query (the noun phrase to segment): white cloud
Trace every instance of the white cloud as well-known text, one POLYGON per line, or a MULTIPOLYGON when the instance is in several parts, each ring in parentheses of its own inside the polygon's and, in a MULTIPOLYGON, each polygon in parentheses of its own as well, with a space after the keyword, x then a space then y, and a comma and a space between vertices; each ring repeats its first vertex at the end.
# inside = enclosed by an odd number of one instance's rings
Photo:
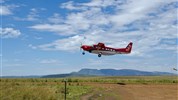
POLYGON ((65 50, 69 51, 78 50, 80 49, 80 45, 79 45, 81 42, 83 38, 82 37, 77 35, 78 36, 70 37, 70 39, 65 39, 57 40, 52 43, 41 45, 36 47, 41 49, 44 50, 48 50, 46 51, 51 50, 65 50), (62 46, 60 45, 58 44, 62 44, 62 46))
MULTIPOLYGON (((12 11, 16 8, 20 6, 16 5, 12 5, 14 4, 10 5, 8 5, 2 4, 4 5, 0 5, 0 15, 7 16, 8 15, 12 15, 14 13, 12 11)), ((1 2, 1 1, 0 0, 0 2, 1 2)))
POLYGON ((54 25, 48 24, 37 24, 39 25, 35 25, 28 28, 38 29, 36 30, 46 31, 53 32, 57 33, 61 35, 69 35, 76 34, 78 33, 74 33, 72 27, 70 25, 62 24, 52 24, 54 25))
POLYGON ((68 1, 70 2, 63 3, 63 4, 59 6, 62 8, 70 10, 86 10, 87 8, 80 5, 76 4, 72 1, 68 1))
POLYGON ((87 3, 78 3, 71 1, 64 3, 61 5, 59 6, 62 8, 70 10, 75 10, 82 11, 87 10, 94 7, 97 8, 104 8, 110 6, 117 6, 125 2, 126 1, 109 0, 111 1, 105 0, 93 0, 87 3))
POLYGON ((0 35, 4 38, 16 38, 21 35, 21 34, 20 30, 17 30, 13 28, 0 28, 0 35))
POLYGON ((39 15, 36 13, 38 13, 37 9, 34 8, 33 7, 27 16, 26 20, 31 21, 39 20, 38 19, 39 15))
POLYGON ((0 15, 11 15, 12 13, 12 12, 9 6, 0 6, 0 15))
POLYGON ((44 8, 38 8, 40 9, 35 8, 31 8, 28 14, 28 16, 27 14, 25 18, 14 17, 15 20, 22 21, 38 21, 40 16, 39 14, 41 10, 42 11, 47 10, 44 8))
POLYGON ((63 18, 57 13, 53 13, 55 14, 51 17, 49 18, 48 19, 49 22, 54 24, 58 24, 63 22, 63 18))
POLYGON ((54 13, 55 17, 49 18, 48 17, 49 23, 45 24, 39 24, 29 27, 30 28, 43 31, 47 31, 54 32, 60 35, 71 36, 69 35, 80 34, 82 30, 83 31, 87 31, 91 28, 95 28, 96 27, 105 25, 109 24, 109 23, 106 17, 102 17, 102 15, 105 16, 101 13, 101 9, 99 8, 92 8, 94 9, 80 13, 72 13, 67 16, 66 15, 66 20, 64 20, 58 17, 60 16, 54 13), (59 18, 58 20, 57 21, 56 17, 59 18), (53 22, 56 21, 56 23, 53 22), (101 21, 98 21, 99 20, 101 21), (54 23, 51 23, 52 22, 54 23))
MULTIPOLYGON (((103 42, 110 46, 117 47, 125 47, 129 41, 134 42, 132 55, 141 55, 149 53, 149 52, 157 50, 158 48, 162 50, 171 50, 175 51, 175 44, 174 47, 170 47, 170 45, 164 45, 164 43, 161 43, 161 40, 166 38, 174 40, 178 37, 176 36, 177 30, 176 24, 173 23, 177 21, 176 11, 177 10, 174 4, 177 1, 175 0, 166 1, 158 0, 150 2, 150 0, 140 0, 135 2, 134 0, 124 1, 123 2, 119 1, 112 1, 108 2, 107 0, 92 0, 91 2, 85 3, 75 3, 71 1, 61 5, 61 7, 66 9, 73 10, 80 10, 77 12, 73 12, 69 13, 66 17, 56 23, 53 22, 49 20, 49 23, 43 24, 38 24, 30 27, 30 28, 43 31, 48 31, 57 33, 60 35, 64 35, 69 37, 57 40, 54 41, 54 42, 42 45, 36 47, 45 50, 58 50, 73 51, 78 50, 81 41, 82 41, 86 41, 87 44, 91 44, 99 42, 103 42), (109 12, 105 9, 109 9, 110 13, 109 12), (112 8, 106 8, 110 6, 112 8), (83 37, 87 39, 83 40, 83 37), (61 43, 63 45, 61 48, 61 43)), ((55 17, 60 17, 57 13, 55 17)))
POLYGON ((158 0, 150 2, 150 0, 139 0, 135 2, 134 0, 129 0, 131 1, 125 4, 124 5, 121 9, 122 10, 118 12, 117 11, 115 15, 111 16, 110 17, 111 21, 119 27, 124 26, 122 25, 126 25, 135 21, 143 20, 148 18, 149 17, 148 14, 154 12, 158 10, 163 6, 166 4, 170 3, 172 1, 166 1, 158 0))
POLYGON ((90 7, 99 7, 102 8, 100 7, 104 8, 110 6, 117 6, 122 4, 126 2, 127 1, 121 0, 109 0, 111 1, 105 0, 93 0, 90 2, 86 3, 82 3, 79 5, 83 6, 87 7, 85 6, 90 7))

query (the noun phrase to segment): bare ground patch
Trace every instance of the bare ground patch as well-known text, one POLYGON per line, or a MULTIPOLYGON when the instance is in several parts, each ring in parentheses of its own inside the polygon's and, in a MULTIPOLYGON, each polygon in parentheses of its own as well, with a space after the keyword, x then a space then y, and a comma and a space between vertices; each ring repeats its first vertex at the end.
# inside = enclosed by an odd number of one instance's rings
POLYGON ((140 84, 128 84, 124 85, 114 84, 108 84, 90 83, 84 83, 86 84, 95 87, 93 91, 92 92, 81 97, 81 100, 178 100, 178 84, 146 84, 148 85, 140 84))

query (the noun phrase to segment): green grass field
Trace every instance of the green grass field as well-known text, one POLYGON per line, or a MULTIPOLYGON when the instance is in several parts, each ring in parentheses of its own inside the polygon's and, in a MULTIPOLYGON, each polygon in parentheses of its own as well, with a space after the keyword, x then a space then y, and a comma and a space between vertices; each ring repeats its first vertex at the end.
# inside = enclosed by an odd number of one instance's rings
MULTIPOLYGON (((24 78, 20 79, 6 79, 2 78, 4 79, 0 79, 0 100, 63 100, 64 98, 64 83, 62 78, 54 78, 43 79, 45 78, 27 79, 24 78)), ((68 78, 67 87, 67 100, 80 100, 80 98, 81 96, 92 92, 95 87, 96 90, 96 87, 91 86, 84 84, 87 83, 97 83, 102 84, 106 83, 115 84, 121 83, 128 84, 177 84, 178 82, 178 77, 176 76, 124 76, 122 77, 82 77, 84 78, 78 77, 68 78)), ((109 95, 111 94, 106 94, 109 95)))
MULTIPOLYGON (((60 100, 64 98, 64 84, 61 80, 63 79, 1 79, 0 90, 0 96, 1 100, 60 100)), ((92 90, 90 86, 85 86, 79 83, 68 83, 67 86, 67 100, 74 100, 72 99, 78 100, 80 96, 92 90)))

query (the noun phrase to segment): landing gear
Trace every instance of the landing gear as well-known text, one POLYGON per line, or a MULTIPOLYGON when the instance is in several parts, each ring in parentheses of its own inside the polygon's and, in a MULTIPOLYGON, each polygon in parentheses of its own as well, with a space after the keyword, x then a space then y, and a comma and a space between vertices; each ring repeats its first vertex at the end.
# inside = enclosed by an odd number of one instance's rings
POLYGON ((82 52, 82 55, 85 55, 85 52, 82 52))
POLYGON ((98 54, 98 57, 101 57, 101 54, 98 54))
POLYGON ((89 54, 90 53, 93 51, 89 50, 89 54))

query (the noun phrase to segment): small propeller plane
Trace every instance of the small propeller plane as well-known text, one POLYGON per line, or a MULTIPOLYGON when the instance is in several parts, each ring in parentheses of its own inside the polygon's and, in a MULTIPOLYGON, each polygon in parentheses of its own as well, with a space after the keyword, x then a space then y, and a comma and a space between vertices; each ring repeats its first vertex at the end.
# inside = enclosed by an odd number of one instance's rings
POLYGON ((132 44, 134 43, 130 42, 127 46, 126 48, 116 48, 106 47, 104 43, 102 43, 94 44, 93 46, 85 45, 81 45, 81 47, 79 48, 83 49, 83 50, 82 54, 85 55, 85 51, 89 52, 90 53, 98 54, 98 57, 101 57, 101 55, 108 55, 123 54, 127 54, 131 53, 132 48, 132 44))

